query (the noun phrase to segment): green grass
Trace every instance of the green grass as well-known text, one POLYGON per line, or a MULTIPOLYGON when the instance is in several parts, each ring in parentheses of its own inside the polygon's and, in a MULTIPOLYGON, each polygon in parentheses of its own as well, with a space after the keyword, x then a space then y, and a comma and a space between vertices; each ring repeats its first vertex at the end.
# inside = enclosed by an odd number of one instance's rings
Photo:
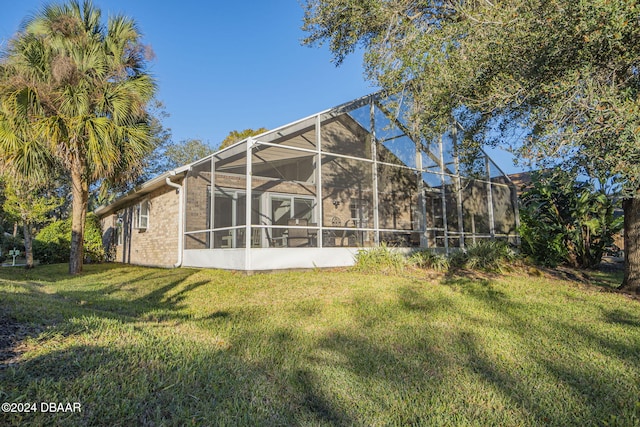
POLYGON ((0 414, 0 425, 364 425, 539 426, 640 425, 640 303, 615 293, 600 291, 614 281, 608 275, 597 276, 595 287, 542 275, 442 275, 433 280, 413 270, 398 274, 371 274, 352 271, 316 271, 245 275, 227 272, 189 269, 167 270, 109 265, 88 265, 81 276, 69 278, 63 265, 30 270, 0 269, 0 315, 31 325, 32 334, 24 341, 18 363, 0 370, 0 402, 82 402, 82 413, 0 414))

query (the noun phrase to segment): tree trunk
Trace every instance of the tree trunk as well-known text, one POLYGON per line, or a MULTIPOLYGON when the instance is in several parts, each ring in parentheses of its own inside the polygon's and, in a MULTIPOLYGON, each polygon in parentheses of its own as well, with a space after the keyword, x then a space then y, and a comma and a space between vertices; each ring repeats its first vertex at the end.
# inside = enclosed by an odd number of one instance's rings
POLYGON ((623 282, 619 289, 629 292, 640 294, 640 191, 635 198, 626 199, 623 201, 624 221, 624 242, 625 246, 624 250, 625 258, 624 262, 625 272, 623 282))
POLYGON ((84 176, 84 168, 78 164, 74 164, 71 171, 72 183, 72 226, 71 245, 69 267, 69 274, 77 274, 82 271, 83 261, 83 249, 85 222, 88 200, 88 184, 84 176))
POLYGON ((25 253, 26 263, 25 268, 30 269, 34 267, 32 237, 32 226, 26 220, 23 225, 24 239, 25 253))

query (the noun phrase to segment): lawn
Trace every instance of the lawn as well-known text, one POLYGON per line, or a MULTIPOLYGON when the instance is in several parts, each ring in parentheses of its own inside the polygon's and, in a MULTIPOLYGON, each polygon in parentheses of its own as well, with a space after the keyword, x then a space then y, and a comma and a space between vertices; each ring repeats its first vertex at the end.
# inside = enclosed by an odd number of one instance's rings
POLYGON ((39 267, 33 270, 0 269, 0 319, 4 324, 4 363, 0 371, 0 402, 37 404, 36 413, 0 413, 0 424, 19 425, 364 425, 420 425, 537 426, 640 425, 640 302, 606 290, 617 278, 609 274, 593 275, 591 284, 527 272, 505 275, 441 275, 407 271, 389 275, 341 271, 315 271, 246 275, 220 271, 184 269, 168 270, 112 265, 87 265, 83 274, 70 279, 62 265, 39 267), (41 412, 41 402, 81 403, 81 412, 41 412), (17 348, 7 347, 6 330, 23 338, 17 348))

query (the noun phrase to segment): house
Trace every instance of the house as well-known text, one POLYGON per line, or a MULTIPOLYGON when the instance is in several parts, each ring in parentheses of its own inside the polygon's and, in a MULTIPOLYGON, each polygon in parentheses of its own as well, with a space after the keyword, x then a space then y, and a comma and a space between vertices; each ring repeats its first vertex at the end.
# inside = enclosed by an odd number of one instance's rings
POLYGON ((447 252, 483 239, 501 239, 515 243, 518 218, 516 187, 483 151, 469 161, 457 156, 457 129, 452 130, 433 142, 412 137, 402 118, 393 113, 388 101, 376 95, 369 95, 242 141, 198 161, 160 175, 109 205, 95 210, 103 224, 105 244, 114 250, 114 261, 143 265, 204 267, 254 271, 293 268, 333 267, 351 265, 358 250, 383 244, 401 248, 430 248, 447 252))
POLYGON ((517 190, 518 198, 526 191, 532 188, 533 184, 532 177, 532 172, 527 171, 523 172, 515 173, 507 175, 509 179, 515 186, 517 190))

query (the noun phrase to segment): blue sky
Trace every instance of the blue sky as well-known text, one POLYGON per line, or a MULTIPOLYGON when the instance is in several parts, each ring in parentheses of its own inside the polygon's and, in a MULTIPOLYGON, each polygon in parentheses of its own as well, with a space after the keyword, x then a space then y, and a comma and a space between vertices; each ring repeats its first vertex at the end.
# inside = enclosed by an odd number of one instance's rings
MULTIPOLYGON (((94 1, 106 16, 122 13, 135 19, 144 35, 144 41, 152 46, 156 56, 150 70, 159 83, 159 96, 170 116, 165 122, 172 130, 175 141, 196 137, 216 146, 231 130, 263 127, 274 128, 376 90, 363 79, 360 56, 351 57, 338 69, 330 62, 329 50, 301 46, 300 41, 304 35, 301 29, 303 11, 297 0, 243 1, 122 1, 94 1)), ((3 4, 0 20, 0 39, 4 41, 14 34, 23 18, 41 7, 43 1, 21 0, 3 4)))
MULTIPOLYGON (((172 130, 173 140, 199 139, 216 147, 230 131, 261 127, 274 128, 377 90, 363 77, 362 58, 358 53, 348 57, 340 67, 333 65, 328 48, 312 48, 301 45, 300 41, 305 35, 301 29, 303 10, 298 0, 240 1, 191 1, 93 0, 105 16, 123 14, 135 19, 144 35, 144 42, 152 46, 156 56, 151 65, 151 72, 157 80, 159 88, 158 98, 162 101, 169 116, 163 123, 172 130)), ((38 11, 45 2, 41 0, 16 0, 3 3, 0 19, 0 43, 4 44, 17 30, 25 17, 38 11)), ((495 159, 509 173, 513 168, 509 159, 495 159)))

